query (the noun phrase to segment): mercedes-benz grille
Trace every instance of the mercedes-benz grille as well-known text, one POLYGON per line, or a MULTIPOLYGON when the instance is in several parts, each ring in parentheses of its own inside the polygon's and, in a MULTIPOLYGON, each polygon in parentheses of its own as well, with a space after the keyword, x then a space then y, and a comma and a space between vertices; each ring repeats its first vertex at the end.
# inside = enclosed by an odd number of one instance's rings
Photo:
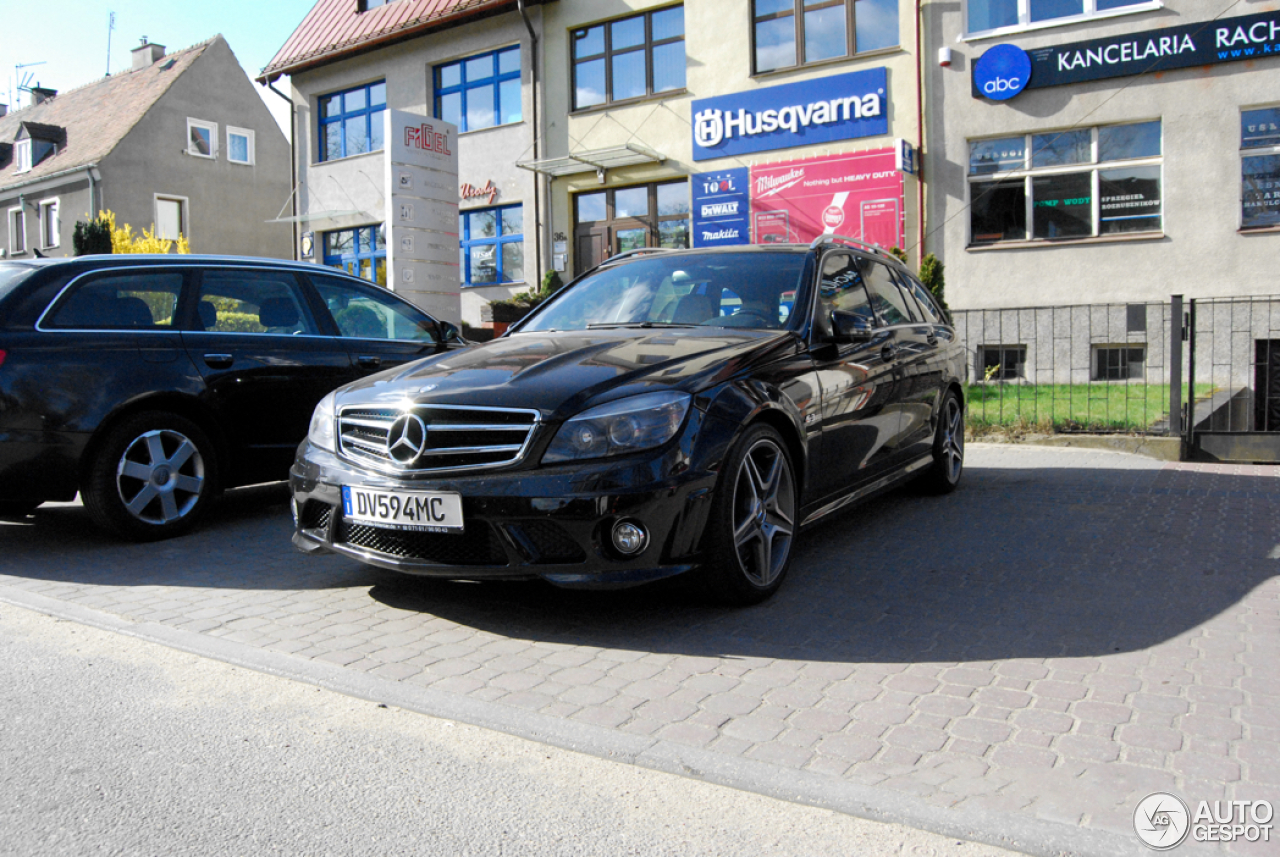
POLYGON ((490 468, 513 464, 523 457, 539 421, 539 413, 533 410, 430 405, 404 409, 355 407, 341 409, 338 419, 340 453, 350 459, 383 471, 397 473, 490 468))

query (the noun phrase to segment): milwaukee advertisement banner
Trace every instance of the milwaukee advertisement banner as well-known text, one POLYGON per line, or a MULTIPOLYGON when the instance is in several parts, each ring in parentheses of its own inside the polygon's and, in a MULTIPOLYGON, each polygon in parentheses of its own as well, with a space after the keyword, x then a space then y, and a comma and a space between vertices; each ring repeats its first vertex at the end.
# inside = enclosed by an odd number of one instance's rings
POLYGON ((691 178, 693 205, 693 247, 727 246, 749 243, 750 230, 749 217, 749 172, 747 167, 717 172, 695 174, 691 178))
POLYGON ((835 155, 752 167, 750 185, 753 244, 808 242, 825 233, 834 233, 889 247, 905 247, 904 175, 896 166, 895 149, 891 147, 843 155, 835 155))
POLYGON ((1027 50, 1011 45, 996 45, 974 63, 972 97, 1005 100, 1024 90, 1223 63, 1256 60, 1280 55, 1280 10, 1247 15, 1027 50), (1025 57, 1013 64, 1009 63, 1015 51, 1025 57))

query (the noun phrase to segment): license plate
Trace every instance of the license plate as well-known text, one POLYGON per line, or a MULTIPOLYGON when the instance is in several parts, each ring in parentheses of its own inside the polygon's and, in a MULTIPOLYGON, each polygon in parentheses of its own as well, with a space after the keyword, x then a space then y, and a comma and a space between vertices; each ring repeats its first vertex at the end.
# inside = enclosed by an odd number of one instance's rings
POLYGON ((342 489, 344 515, 349 520, 390 529, 442 533, 462 533, 464 528, 461 495, 456 493, 434 492, 378 491, 345 486, 342 489))

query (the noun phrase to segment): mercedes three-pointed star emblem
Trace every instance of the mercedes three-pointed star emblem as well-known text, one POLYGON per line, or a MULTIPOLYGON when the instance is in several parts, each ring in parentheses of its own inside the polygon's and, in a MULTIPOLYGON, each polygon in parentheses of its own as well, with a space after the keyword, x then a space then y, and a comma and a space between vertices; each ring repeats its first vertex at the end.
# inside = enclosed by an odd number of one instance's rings
POLYGON ((387 453, 399 464, 407 466, 416 461, 426 447, 428 430, 424 421, 416 414, 402 414, 392 425, 387 437, 387 453))

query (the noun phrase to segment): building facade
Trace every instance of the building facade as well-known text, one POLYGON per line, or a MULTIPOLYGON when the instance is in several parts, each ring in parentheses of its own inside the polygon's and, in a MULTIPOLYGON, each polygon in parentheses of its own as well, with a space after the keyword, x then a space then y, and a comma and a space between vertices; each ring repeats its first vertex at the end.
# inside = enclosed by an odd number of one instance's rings
POLYGON ((947 297, 954 308, 987 308, 1160 301, 1175 293, 1201 297, 1279 293, 1271 268, 1280 246, 1280 60, 1280 17, 1274 3, 1242 2, 1227 10, 1195 0, 966 0, 924 5, 929 46, 926 155, 929 243, 947 265, 947 297))
POLYGON ((112 210, 119 225, 129 224, 137 234, 152 227, 160 237, 186 236, 194 252, 289 258, 291 254, 288 224, 272 223, 289 198, 289 144, 221 35, 201 44, 168 55, 163 45, 144 44, 133 51, 132 68, 70 91, 34 90, 34 105, 0 116, 0 210, 6 215, 0 227, 0 250, 9 258, 73 255, 74 222, 102 210, 112 210))

